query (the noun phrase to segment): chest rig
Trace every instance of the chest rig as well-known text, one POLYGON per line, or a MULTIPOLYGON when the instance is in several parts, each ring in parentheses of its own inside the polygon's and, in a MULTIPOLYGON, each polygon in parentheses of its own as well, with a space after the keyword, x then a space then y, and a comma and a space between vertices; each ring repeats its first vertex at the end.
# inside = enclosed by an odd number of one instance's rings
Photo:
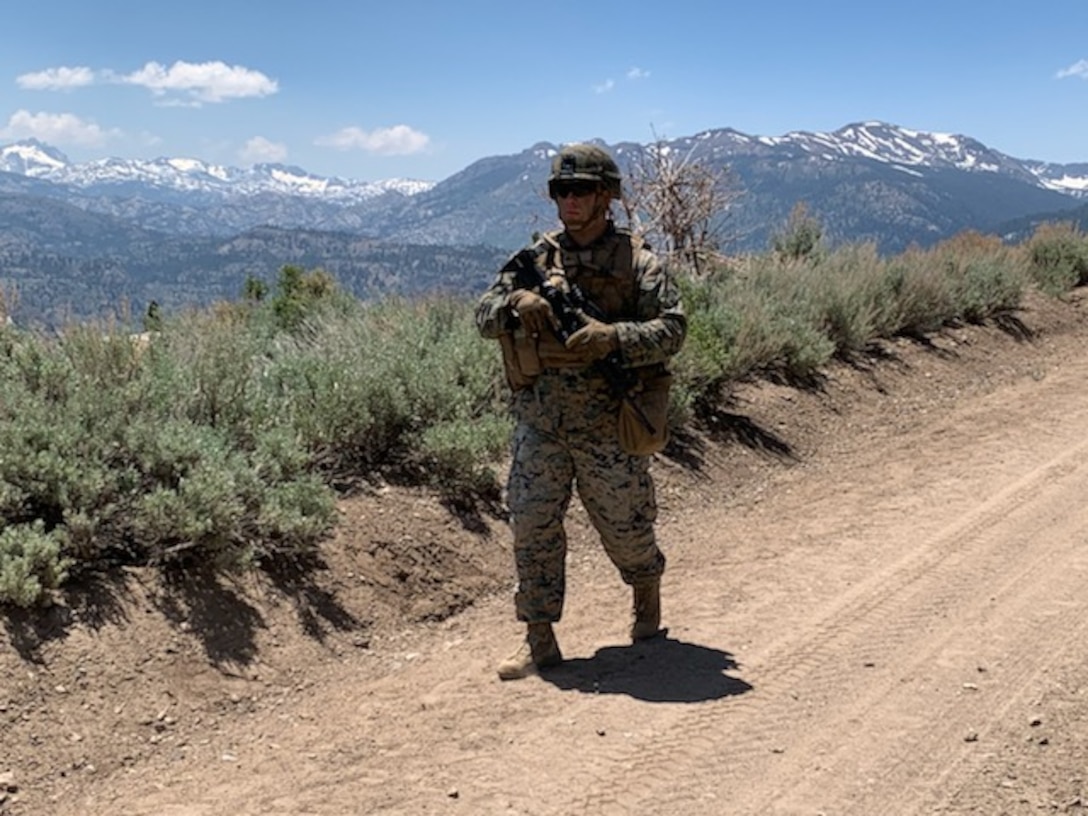
MULTIPOLYGON (((541 235, 532 249, 539 267, 552 285, 568 293, 576 286, 598 315, 607 322, 613 322, 637 319, 639 285, 634 267, 635 255, 645 244, 626 230, 612 229, 590 247, 578 248, 565 239, 562 230, 541 235)), ((519 325, 510 334, 500 337, 507 380, 514 392, 531 386, 545 369, 587 368, 582 352, 568 350, 552 332, 530 335, 519 325)))
POLYGON ((572 285, 577 287, 588 301, 594 304, 608 322, 633 319, 637 318, 638 284, 634 269, 634 257, 642 245, 641 240, 625 229, 614 229, 589 247, 580 248, 565 240, 561 231, 547 233, 540 237, 538 248, 542 265, 553 284, 569 292, 572 285))

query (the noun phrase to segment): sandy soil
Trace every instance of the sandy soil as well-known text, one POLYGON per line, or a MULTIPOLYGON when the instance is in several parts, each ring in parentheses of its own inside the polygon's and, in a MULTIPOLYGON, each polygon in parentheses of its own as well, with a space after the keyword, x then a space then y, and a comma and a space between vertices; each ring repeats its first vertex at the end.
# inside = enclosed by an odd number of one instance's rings
POLYGON ((568 662, 542 677, 502 684, 493 667, 522 637, 511 611, 511 542, 500 517, 455 515, 423 493, 389 488, 343 501, 343 523, 311 577, 283 576, 169 583, 136 569, 114 582, 78 587, 43 618, 7 612, 0 642, 0 812, 6 816, 190 816, 304 814, 962 814, 1088 813, 1088 503, 1088 299, 1062 303, 1036 298, 1003 326, 954 328, 922 341, 897 340, 856 365, 835 365, 816 389, 757 382, 738 389, 710 433, 689 439, 655 463, 661 508, 660 537, 671 563, 664 584, 665 637, 637 645, 626 643, 631 601, 576 509, 572 514, 568 611, 556 630, 568 662))

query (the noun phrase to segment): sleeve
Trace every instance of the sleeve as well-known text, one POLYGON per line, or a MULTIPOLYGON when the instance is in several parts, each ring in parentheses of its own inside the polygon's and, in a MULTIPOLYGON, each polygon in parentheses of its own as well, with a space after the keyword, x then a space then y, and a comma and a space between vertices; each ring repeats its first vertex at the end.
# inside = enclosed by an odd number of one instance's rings
POLYGON ((665 362, 681 349, 687 332, 687 323, 677 282, 666 266, 649 250, 642 248, 635 259, 634 269, 638 283, 637 320, 617 322, 621 350, 626 366, 637 367, 665 362))
POLYGON ((511 256, 487 291, 480 297, 475 309, 475 322, 478 331, 483 338, 495 339, 512 330, 514 317, 509 306, 509 296, 518 287, 514 267, 514 256, 511 256))

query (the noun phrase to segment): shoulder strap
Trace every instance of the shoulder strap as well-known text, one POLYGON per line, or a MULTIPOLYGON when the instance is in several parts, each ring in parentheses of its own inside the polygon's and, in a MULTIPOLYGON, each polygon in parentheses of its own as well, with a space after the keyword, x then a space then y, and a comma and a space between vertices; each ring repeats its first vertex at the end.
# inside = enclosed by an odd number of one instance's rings
POLYGON ((540 234, 534 247, 537 256, 545 269, 562 269, 562 253, 558 237, 562 232, 558 230, 540 234))

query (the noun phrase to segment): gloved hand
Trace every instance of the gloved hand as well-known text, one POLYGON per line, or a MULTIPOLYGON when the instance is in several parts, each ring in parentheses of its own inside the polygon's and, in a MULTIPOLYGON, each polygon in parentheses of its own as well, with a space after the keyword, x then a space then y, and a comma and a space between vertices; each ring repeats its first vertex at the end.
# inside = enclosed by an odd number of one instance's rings
POLYGON ((525 329, 535 335, 558 327, 558 323, 551 306, 544 297, 530 290, 519 289, 514 291, 509 295, 507 303, 518 315, 525 329))
POLYGON ((568 350, 579 351, 583 353, 587 361, 594 361, 605 357, 612 352, 618 350, 620 346, 618 329, 615 325, 589 318, 586 324, 569 337, 565 345, 568 350))

